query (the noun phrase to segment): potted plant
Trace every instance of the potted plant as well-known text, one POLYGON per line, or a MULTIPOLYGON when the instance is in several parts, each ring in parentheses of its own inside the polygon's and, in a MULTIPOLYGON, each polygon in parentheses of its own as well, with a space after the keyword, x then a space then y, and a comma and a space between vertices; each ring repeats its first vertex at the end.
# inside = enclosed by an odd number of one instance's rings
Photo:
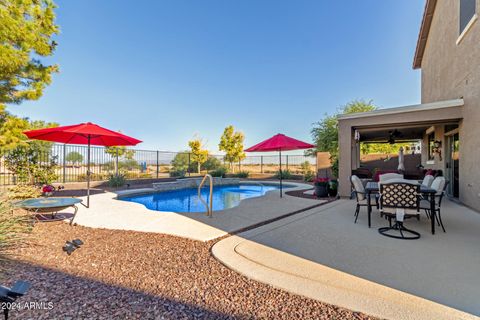
POLYGON ((331 179, 328 184, 328 193, 330 197, 336 197, 338 192, 338 181, 334 179, 331 179))
POLYGON ((328 178, 316 178, 314 181, 314 192, 317 197, 327 197, 328 195, 328 186, 330 179, 328 178))

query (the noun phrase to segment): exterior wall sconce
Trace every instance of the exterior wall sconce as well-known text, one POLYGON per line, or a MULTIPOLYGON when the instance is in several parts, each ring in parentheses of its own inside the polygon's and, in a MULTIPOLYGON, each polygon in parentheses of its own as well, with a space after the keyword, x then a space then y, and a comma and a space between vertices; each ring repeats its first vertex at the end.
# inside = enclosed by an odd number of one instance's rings
POLYGON ((440 162, 441 160, 442 162, 442 149, 441 151, 442 146, 442 142, 438 140, 435 140, 433 144, 433 150, 432 150, 434 154, 438 154, 440 162))

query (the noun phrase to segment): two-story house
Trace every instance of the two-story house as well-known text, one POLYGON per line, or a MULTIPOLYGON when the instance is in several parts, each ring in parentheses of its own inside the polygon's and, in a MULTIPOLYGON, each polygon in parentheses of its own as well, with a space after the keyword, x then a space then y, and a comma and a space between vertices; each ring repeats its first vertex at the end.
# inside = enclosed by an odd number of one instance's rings
POLYGON ((480 8, 480 0, 427 0, 415 53, 413 69, 421 69, 422 89, 421 104, 417 105, 377 110, 372 112, 344 115, 339 118, 339 149, 340 153, 339 166, 340 192, 341 196, 349 196, 350 190, 349 176, 360 164, 360 142, 381 142, 422 141, 421 165, 426 168, 441 169, 450 183, 447 191, 448 195, 475 209, 480 211, 480 24, 479 20, 480 8))

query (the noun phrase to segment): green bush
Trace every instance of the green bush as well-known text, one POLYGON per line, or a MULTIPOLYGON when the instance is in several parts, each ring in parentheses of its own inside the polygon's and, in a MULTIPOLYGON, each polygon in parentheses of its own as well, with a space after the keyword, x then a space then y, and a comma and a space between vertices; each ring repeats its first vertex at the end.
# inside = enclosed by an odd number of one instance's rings
POLYGON ((50 184, 58 178, 55 172, 57 157, 43 152, 41 150, 36 148, 36 145, 29 145, 27 146, 20 146, 5 155, 5 165, 7 169, 13 173, 17 182, 25 184, 33 184, 37 183, 42 184, 50 184))
POLYGON ((186 171, 179 169, 178 170, 174 168, 175 169, 172 169, 169 173, 170 177, 177 177, 181 178, 185 177, 186 173, 186 171))
MULTIPOLYGON (((287 169, 285 170, 281 170, 281 178, 284 179, 292 179, 293 175, 291 171, 287 169)), ((280 171, 277 171, 275 174, 275 178, 280 179, 280 171)))
POLYGON ((307 182, 312 182, 315 178, 315 173, 312 171, 307 171, 307 172, 303 174, 304 178, 304 181, 307 182))
POLYGON ((242 171, 232 174, 232 177, 241 178, 248 178, 249 174, 249 172, 247 171, 242 171))
POLYGON ((209 174, 213 177, 219 177, 224 178, 226 176, 227 170, 225 167, 220 167, 214 170, 209 172, 209 174))
POLYGON ((201 166, 201 170, 205 170, 210 171, 216 170, 222 168, 223 166, 221 161, 215 157, 209 156, 209 157, 206 162, 204 162, 201 166))
POLYGON ((126 178, 124 174, 111 174, 109 177, 108 181, 108 185, 111 187, 120 187, 126 184, 126 178))

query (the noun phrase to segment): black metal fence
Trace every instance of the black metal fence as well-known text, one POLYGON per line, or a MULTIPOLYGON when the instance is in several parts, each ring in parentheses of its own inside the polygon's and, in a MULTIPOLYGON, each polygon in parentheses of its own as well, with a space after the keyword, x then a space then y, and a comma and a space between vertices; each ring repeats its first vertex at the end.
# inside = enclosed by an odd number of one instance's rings
MULTIPOLYGON (((107 180, 109 175, 120 172, 126 175, 127 179, 148 179, 163 178, 178 174, 194 175, 198 173, 198 166, 193 162, 191 153, 129 149, 131 151, 123 155, 116 153, 107 153, 104 147, 91 146, 90 163, 91 180, 107 180)), ((54 170, 56 174, 56 182, 64 183, 69 182, 82 182, 87 180, 87 146, 57 144, 53 144, 50 150, 39 155, 39 166, 49 163, 53 158, 56 163, 54 170)), ((214 169, 217 165, 224 165, 231 168, 234 172, 245 171, 252 175, 273 175, 278 171, 279 161, 278 155, 270 155, 248 156, 238 163, 231 164, 226 163, 222 155, 209 155, 210 160, 201 166, 201 173, 214 169)), ((282 155, 282 169, 287 169, 293 174, 302 174, 307 167, 316 172, 316 158, 302 155, 282 155)), ((17 177, 7 168, 4 154, 0 159, 0 185, 15 185, 18 181, 17 177)))

